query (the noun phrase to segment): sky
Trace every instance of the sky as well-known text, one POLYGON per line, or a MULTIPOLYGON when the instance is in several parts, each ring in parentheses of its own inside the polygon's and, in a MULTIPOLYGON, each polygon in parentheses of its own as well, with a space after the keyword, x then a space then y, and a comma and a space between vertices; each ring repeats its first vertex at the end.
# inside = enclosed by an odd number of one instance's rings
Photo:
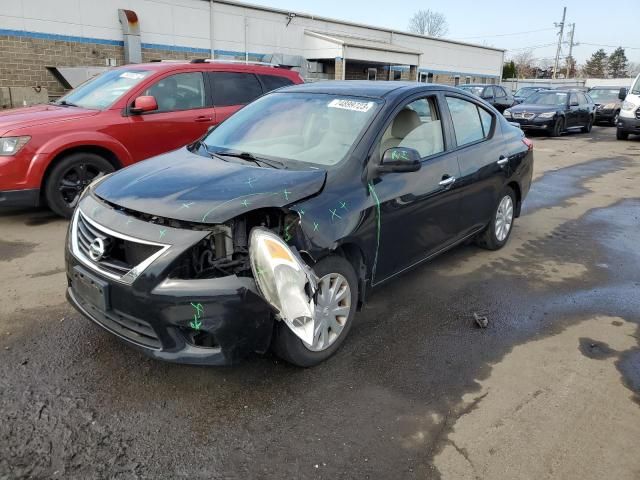
MULTIPOLYGON (((555 56, 558 36, 553 22, 561 22, 563 6, 567 7, 566 25, 576 23, 574 41, 581 43, 572 52, 580 65, 601 47, 609 54, 618 46, 631 47, 626 49, 627 58, 633 62, 640 62, 640 36, 638 30, 640 15, 640 0, 531 0, 527 1, 517 0, 455 0, 451 1, 407 0, 384 1, 355 0, 244 0, 250 3, 400 30, 406 30, 411 15, 418 10, 430 8, 445 15, 450 26, 446 38, 487 45, 507 49, 507 58, 532 46, 534 56, 538 59, 547 59, 552 62, 555 56)), ((563 55, 568 55, 568 44, 563 47, 563 55)))

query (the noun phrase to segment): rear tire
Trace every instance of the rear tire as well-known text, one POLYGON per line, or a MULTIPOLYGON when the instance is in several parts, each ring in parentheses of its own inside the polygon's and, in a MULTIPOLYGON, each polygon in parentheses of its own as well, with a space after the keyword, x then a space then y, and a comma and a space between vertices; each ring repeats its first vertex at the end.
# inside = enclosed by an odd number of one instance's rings
POLYGON ((338 335, 327 348, 319 350, 313 350, 291 331, 283 321, 276 321, 273 344, 273 349, 279 357, 294 365, 305 368, 317 365, 330 357, 338 350, 350 331, 356 311, 358 299, 358 282, 356 274, 350 262, 344 258, 336 255, 331 255, 320 260, 313 268, 317 276, 322 279, 332 275, 338 276, 346 281, 349 291, 349 309, 348 314, 344 316, 341 330, 338 335))
POLYGON ((593 117, 590 117, 587 125, 581 128, 582 133, 587 133, 591 132, 592 128, 594 122, 593 117))
POLYGON ((562 117, 558 117, 560 118, 557 118, 551 130, 550 131, 550 136, 553 137, 559 137, 564 129, 564 120, 562 117))
POLYGON ((629 136, 630 135, 619 128, 618 128, 616 132, 616 136, 617 140, 628 140, 629 136))
POLYGON ((49 175, 44 190, 44 195, 49 208, 59 215, 65 218, 70 218, 82 192, 97 176, 114 172, 114 166, 107 160, 99 155, 87 152, 78 152, 66 156, 54 166, 49 175))
POLYGON ((515 193, 512 188, 506 187, 500 196, 491 221, 485 230, 477 237, 476 242, 480 247, 490 250, 497 250, 502 248, 508 241, 512 230, 515 217, 516 205, 516 198, 515 193))
POLYGON ((616 127, 619 119, 619 111, 616 111, 614 114, 614 116, 611 121, 611 125, 616 127))

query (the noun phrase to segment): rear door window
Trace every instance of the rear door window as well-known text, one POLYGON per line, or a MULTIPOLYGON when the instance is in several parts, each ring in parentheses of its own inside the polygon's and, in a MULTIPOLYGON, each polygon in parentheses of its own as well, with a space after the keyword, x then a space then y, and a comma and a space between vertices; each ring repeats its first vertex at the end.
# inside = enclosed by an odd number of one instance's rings
POLYGON ((485 137, 483 126, 479 113, 478 108, 474 103, 455 97, 445 97, 450 111, 455 133, 456 140, 458 146, 463 146, 484 139, 485 137))
POLYGON ((273 75, 259 75, 264 87, 265 93, 285 86, 293 85, 293 82, 289 79, 285 77, 273 75))
POLYGON ((211 80, 213 104, 218 107, 240 105, 248 104, 263 93, 262 87, 256 76, 250 73, 228 72, 209 72, 210 80, 211 80))

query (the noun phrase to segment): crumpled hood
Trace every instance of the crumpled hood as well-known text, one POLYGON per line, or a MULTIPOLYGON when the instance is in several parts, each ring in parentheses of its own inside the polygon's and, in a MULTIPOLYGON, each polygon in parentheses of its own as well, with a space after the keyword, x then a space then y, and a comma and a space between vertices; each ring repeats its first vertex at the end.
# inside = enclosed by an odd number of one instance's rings
POLYGON ((17 108, 0 111, 0 135, 3 135, 14 130, 21 128, 38 126, 55 122, 65 121, 92 116, 98 114, 99 110, 89 110, 76 107, 64 107, 53 105, 37 105, 37 106, 17 108))
POLYGON ((113 174, 96 187, 94 193, 99 197, 111 203, 135 211, 162 217, 185 221, 212 224, 224 222, 238 215, 258 208, 271 207, 282 207, 318 193, 323 187, 327 173, 321 170, 288 170, 257 167, 194 154, 184 148, 135 164, 113 174))

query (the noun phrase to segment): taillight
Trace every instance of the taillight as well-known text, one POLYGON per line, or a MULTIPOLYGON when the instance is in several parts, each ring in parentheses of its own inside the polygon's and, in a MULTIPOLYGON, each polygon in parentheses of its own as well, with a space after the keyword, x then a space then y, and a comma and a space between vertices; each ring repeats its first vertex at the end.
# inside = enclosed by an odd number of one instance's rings
POLYGON ((529 139, 527 137, 523 137, 522 140, 523 143, 527 146, 528 150, 529 151, 533 150, 533 142, 529 139))

